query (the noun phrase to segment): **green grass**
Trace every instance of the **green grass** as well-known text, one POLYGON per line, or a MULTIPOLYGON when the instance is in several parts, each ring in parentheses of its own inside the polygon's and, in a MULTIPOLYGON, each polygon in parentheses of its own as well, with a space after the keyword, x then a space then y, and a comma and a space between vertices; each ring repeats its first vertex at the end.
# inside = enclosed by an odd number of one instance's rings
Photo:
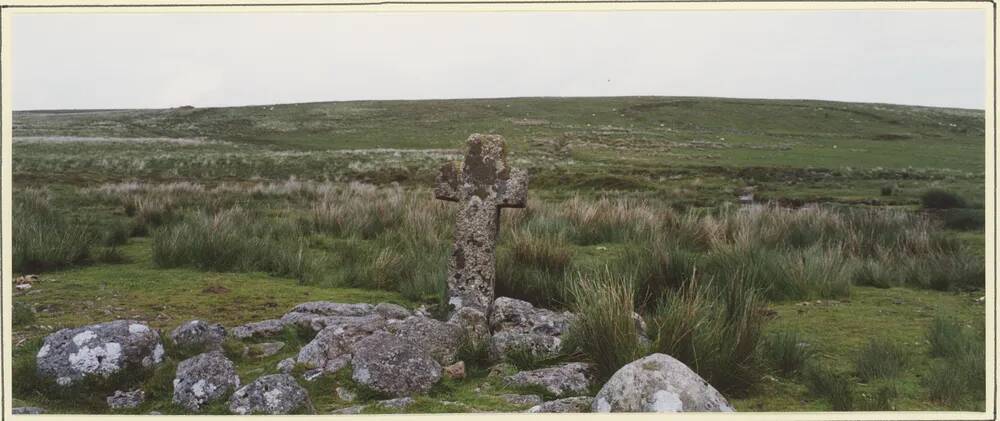
MULTIPOLYGON (((511 164, 532 174, 528 208, 503 210, 498 249, 497 291, 557 310, 573 308, 575 274, 608 270, 629 283, 600 296, 581 294, 590 338, 610 328, 613 340, 590 340, 583 349, 609 373, 632 357, 635 347, 623 314, 631 307, 646 316, 653 348, 682 359, 726 394, 740 411, 983 409, 985 341, 979 332, 985 263, 983 111, 836 102, 702 98, 631 97, 627 98, 528 98, 426 101, 368 101, 223 108, 14 113, 14 272, 42 276, 29 294, 15 296, 14 355, 26 361, 42 336, 57 329, 119 318, 137 318, 165 331, 196 317, 230 326, 279 316, 301 301, 394 302, 440 313, 456 205, 433 200, 429 190, 442 163, 461 158, 464 139, 472 132, 497 133, 507 138, 511 164), (893 376, 871 376, 857 367, 869 338, 881 337, 906 349, 907 361, 893 376), (735 193, 746 187, 768 207, 737 207, 735 193), (961 329, 933 327, 937 315, 949 315, 961 329), (928 191, 947 191, 947 198, 925 202, 928 191)), ((469 378, 443 381, 404 412, 521 411, 498 397, 509 390, 489 372, 482 343, 463 347, 469 378)), ((45 386, 28 380, 14 392, 15 400, 61 411, 102 412, 100 395, 48 399, 45 386)), ((169 403, 171 368, 185 353, 171 348, 167 366, 129 381, 144 383, 151 400, 135 412, 181 413, 169 403)), ((320 414, 348 406, 330 393, 335 386, 357 387, 342 373, 305 384, 320 414)), ((288 345, 276 357, 237 359, 243 382, 274 372, 277 361, 296 354, 288 345)), ((526 357, 517 363, 528 368, 551 363, 526 357)), ((296 345, 307 339, 291 331, 282 340, 296 345)), ((220 403, 207 412, 226 413, 220 403)), ((227 343, 236 352, 247 343, 227 343)), ((377 397, 362 393, 364 405, 377 397)))

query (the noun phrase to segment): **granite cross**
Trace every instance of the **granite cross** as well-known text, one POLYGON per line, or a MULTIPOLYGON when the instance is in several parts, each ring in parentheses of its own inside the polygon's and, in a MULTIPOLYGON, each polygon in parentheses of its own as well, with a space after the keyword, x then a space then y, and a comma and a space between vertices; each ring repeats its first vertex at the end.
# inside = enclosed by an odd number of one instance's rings
POLYGON ((449 304, 456 310, 463 307, 471 307, 488 314, 493 300, 495 275, 495 250, 501 208, 523 208, 526 203, 528 178, 526 171, 510 168, 507 162, 504 140, 500 135, 472 134, 467 140, 467 150, 463 163, 451 162, 444 165, 439 173, 434 194, 437 199, 458 202, 462 205, 457 216, 454 247, 449 263, 447 283, 449 304))

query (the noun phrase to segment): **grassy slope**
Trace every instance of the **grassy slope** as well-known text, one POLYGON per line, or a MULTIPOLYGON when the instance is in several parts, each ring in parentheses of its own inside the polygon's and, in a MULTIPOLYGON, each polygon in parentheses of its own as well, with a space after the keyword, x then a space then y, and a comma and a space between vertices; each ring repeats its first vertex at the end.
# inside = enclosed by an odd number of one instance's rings
MULTIPOLYGON (((629 98, 530 98, 475 100, 347 102, 204 109, 140 110, 85 112, 15 112, 15 136, 200 137, 228 142, 194 145, 152 144, 58 144, 14 143, 15 188, 46 186, 61 190, 107 182, 135 180, 203 182, 299 179, 330 179, 429 185, 438 165, 453 154, 355 153, 354 148, 456 149, 471 132, 496 132, 509 138, 511 156, 533 173, 532 194, 552 197, 614 189, 614 194, 650 195, 709 206, 732 198, 731 188, 755 184, 761 197, 854 203, 875 200, 898 205, 914 205, 920 190, 935 185, 983 202, 983 113, 978 111, 832 102, 637 97, 629 98), (893 197, 881 197, 878 188, 888 182, 902 187, 893 197)), ((154 268, 149 260, 149 243, 133 238, 124 249, 131 262, 119 265, 100 265, 43 274, 44 281, 31 294, 17 297, 44 309, 34 327, 17 329, 15 339, 40 336, 55 328, 123 317, 141 318, 164 330, 195 317, 217 320, 229 326, 279 315, 296 303, 312 300, 407 302, 396 294, 378 291, 318 288, 260 274, 230 274, 154 268), (230 290, 219 295, 202 291, 212 285, 230 290)), ((923 398, 917 377, 929 364, 921 335, 933 314, 947 314, 969 321, 984 317, 973 296, 901 289, 854 288, 850 304, 801 306, 784 302, 773 306, 779 316, 767 329, 800 328, 833 367, 848 372, 855 351, 871 336, 884 334, 913 345, 914 362, 904 376, 898 409, 938 409, 923 398)), ((753 395, 734 399, 738 410, 826 410, 828 403, 810 398, 801 385, 790 379, 774 378, 753 395)), ((436 398, 470 403, 482 376, 439 388, 436 398)), ((273 369, 274 362, 293 353, 287 349, 273 360, 241 364, 241 374, 252 377, 273 369)), ((484 410, 514 410, 488 397, 472 406, 484 410)), ((331 400, 328 387, 316 405, 329 409, 344 405, 331 400)), ((414 410, 445 411, 443 406, 427 400, 414 410)), ((595 257, 612 251, 591 247, 578 252, 595 257)), ((962 234, 969 243, 982 244, 982 234, 962 234)))

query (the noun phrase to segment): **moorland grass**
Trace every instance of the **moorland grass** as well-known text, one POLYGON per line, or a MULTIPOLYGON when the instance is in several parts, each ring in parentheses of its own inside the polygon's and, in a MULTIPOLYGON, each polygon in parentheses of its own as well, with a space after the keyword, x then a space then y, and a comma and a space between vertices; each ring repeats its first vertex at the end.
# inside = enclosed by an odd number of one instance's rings
POLYGON ((634 314, 634 294, 631 280, 621 275, 607 270, 578 274, 577 282, 571 286, 570 291, 573 301, 574 313, 576 317, 571 326, 566 347, 570 349, 579 349, 591 361, 595 364, 597 377, 602 380, 608 379, 621 367, 647 354, 646 347, 640 340, 640 333, 634 314))
POLYGON ((780 373, 785 376, 790 376, 799 372, 815 354, 810 344, 806 342, 799 332, 786 330, 774 332, 766 336, 762 346, 762 350, 768 362, 780 373))
POLYGON ((866 382, 879 379, 894 378, 900 375, 908 361, 909 357, 905 347, 900 343, 882 338, 873 338, 859 351, 855 361, 855 372, 860 379, 866 382))

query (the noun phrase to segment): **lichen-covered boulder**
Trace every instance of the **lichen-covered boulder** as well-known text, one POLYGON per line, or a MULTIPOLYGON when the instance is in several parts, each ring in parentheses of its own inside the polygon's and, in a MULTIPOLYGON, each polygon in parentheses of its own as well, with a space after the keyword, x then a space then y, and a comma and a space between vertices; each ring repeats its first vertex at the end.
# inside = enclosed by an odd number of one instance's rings
POLYGON ((404 320, 388 324, 387 330, 396 335, 408 339, 429 352, 431 356, 441 364, 453 364, 464 332, 460 326, 421 316, 412 316, 404 320))
POLYGON ((572 413, 589 412, 594 398, 586 396, 579 396, 560 399, 546 402, 532 407, 525 412, 533 413, 572 413))
POLYGON ((257 337, 267 337, 276 336, 282 333, 286 324, 280 320, 276 319, 270 319, 262 321, 249 323, 234 328, 230 331, 231 335, 237 338, 242 339, 257 337))
POLYGON ((620 369, 612 376, 595 397, 592 406, 593 412, 692 412, 696 411, 733 412, 733 408, 720 393, 684 364, 670 356, 663 354, 652 354, 628 364, 620 369))
POLYGON ((226 358, 221 351, 210 351, 182 361, 178 366, 173 384, 173 402, 191 411, 199 411, 203 405, 222 398, 228 393, 240 386, 240 380, 236 372, 233 362, 226 358))
POLYGON ((364 303, 338 303, 326 301, 317 301, 315 302, 309 302, 300 304, 294 307, 290 312, 305 313, 309 313, 327 316, 351 316, 353 317, 371 315, 376 308, 370 304, 364 303))
POLYGON ((489 319, 489 325, 493 332, 490 345, 491 357, 495 359, 500 359, 509 352, 514 350, 523 351, 529 351, 538 356, 549 356, 558 353, 562 344, 561 336, 568 331, 574 317, 572 313, 567 312, 559 313, 547 309, 537 308, 525 301, 504 297, 499 297, 494 302, 492 312, 489 319))
POLYGON ((190 349, 208 350, 221 349, 221 345, 225 339, 226 331, 222 325, 217 323, 210 323, 199 320, 191 320, 177 327, 171 332, 170 337, 174 344, 179 347, 190 349))
POLYGON ((346 366, 351 361, 353 344, 377 331, 381 331, 385 326, 385 319, 380 316, 363 316, 359 317, 337 317, 335 321, 321 330, 310 342, 301 348, 297 356, 296 361, 308 368, 318 368, 330 372, 335 372, 346 366))
POLYGON ((537 386, 545 388, 548 392, 557 397, 574 396, 584 394, 588 391, 591 379, 590 375, 591 365, 584 363, 566 363, 561 365, 534 370, 521 372, 508 376, 504 380, 505 384, 516 387, 537 386))
POLYGON ((448 323, 459 326, 463 331, 463 340, 475 343, 485 343, 490 340, 491 334, 488 320, 485 314, 481 311, 472 307, 463 307, 459 309, 449 318, 448 323))
POLYGON ((532 333, 553 336, 560 336, 568 330, 574 318, 573 314, 568 312, 559 313, 548 309, 536 308, 528 302, 507 297, 499 297, 494 301, 489 323, 494 332, 503 331, 509 331, 523 333, 532 333))
POLYGON ((288 414, 311 406, 307 391, 297 383, 292 376, 285 374, 276 374, 263 376, 236 391, 231 397, 229 403, 229 409, 231 413, 240 415, 257 414, 264 414, 277 415, 288 414))
POLYGON ((145 395, 144 391, 140 389, 136 389, 128 392, 117 390, 110 396, 106 397, 107 406, 112 409, 126 409, 135 408, 142 404, 145 399, 145 395))
POLYGON ((276 365, 276 369, 281 373, 286 374, 290 374, 294 368, 296 363, 295 359, 290 357, 291 358, 286 358, 280 361, 276 365))
POLYGON ((90 375, 107 376, 130 367, 150 367, 161 362, 164 354, 164 350, 158 333, 141 322, 129 320, 118 320, 72 329, 63 329, 47 336, 36 356, 38 374, 55 380, 60 385, 68 385, 90 375))
POLYGON ((357 382, 383 393, 397 397, 404 397, 428 391, 441 377, 441 367, 425 349, 406 339, 386 332, 377 332, 355 343, 353 347, 352 378, 357 382))
POLYGON ((513 351, 522 352, 529 352, 534 355, 542 357, 554 355, 560 351, 562 343, 561 337, 555 336, 528 333, 522 333, 510 331, 502 331, 496 333, 490 337, 490 356, 495 361, 502 360, 504 356, 513 351))

